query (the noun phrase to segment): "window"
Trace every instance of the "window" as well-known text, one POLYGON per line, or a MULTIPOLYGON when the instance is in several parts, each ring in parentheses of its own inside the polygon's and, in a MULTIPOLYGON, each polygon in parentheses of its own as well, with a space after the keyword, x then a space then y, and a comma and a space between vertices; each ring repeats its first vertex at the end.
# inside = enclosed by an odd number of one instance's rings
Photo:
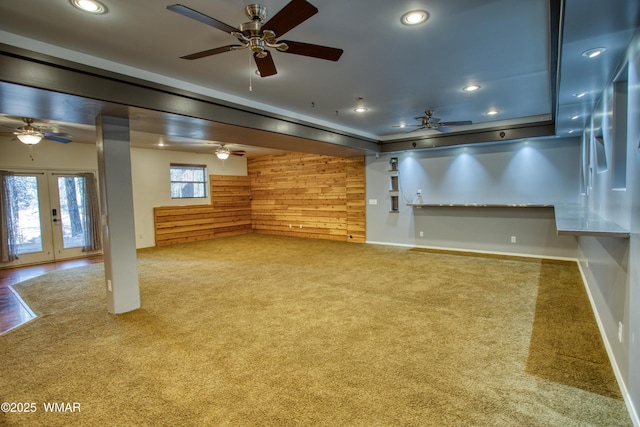
POLYGON ((202 198, 207 197, 206 165, 170 164, 171 198, 202 198))

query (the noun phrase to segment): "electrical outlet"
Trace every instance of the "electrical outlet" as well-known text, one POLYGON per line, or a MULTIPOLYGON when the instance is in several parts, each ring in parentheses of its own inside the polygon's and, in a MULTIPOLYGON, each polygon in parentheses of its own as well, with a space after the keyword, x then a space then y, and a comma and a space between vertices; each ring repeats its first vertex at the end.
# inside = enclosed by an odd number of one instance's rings
POLYGON ((422 190, 420 189, 417 190, 417 195, 421 196, 422 194, 422 190))
POLYGON ((511 243, 516 243, 517 241, 517 240, 516 236, 511 236, 511 243))
POLYGON ((369 204, 372 205, 377 205, 377 199, 369 199, 369 204))
POLYGON ((299 228, 302 229, 303 227, 302 223, 301 225, 300 223, 299 228))
POLYGON ((621 344, 623 341, 623 326, 622 322, 619 322, 618 325, 618 339, 621 344))
POLYGON ((109 292, 112 292, 113 291, 112 287, 112 283, 110 279, 108 279, 107 282, 107 287, 109 292))
POLYGON ((423 231, 420 231, 419 234, 420 237, 424 237, 424 235, 423 231))
POLYGON ((292 224, 289 224, 289 228, 291 229, 292 228, 292 224))

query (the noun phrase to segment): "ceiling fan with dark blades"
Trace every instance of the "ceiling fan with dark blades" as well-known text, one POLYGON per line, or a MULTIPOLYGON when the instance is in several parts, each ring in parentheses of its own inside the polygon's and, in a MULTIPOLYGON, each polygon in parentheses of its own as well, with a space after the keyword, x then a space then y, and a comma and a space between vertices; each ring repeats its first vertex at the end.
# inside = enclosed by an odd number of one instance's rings
POLYGON ((426 110, 424 116, 415 117, 416 120, 421 120, 421 124, 417 125, 395 126, 393 127, 418 127, 408 132, 413 132, 424 129, 431 130, 435 130, 443 133, 447 133, 451 131, 450 127, 453 126, 471 125, 473 121, 454 121, 442 122, 440 118, 433 117, 434 110, 426 110))
POLYGON ((237 156, 243 156, 247 153, 243 150, 231 150, 225 146, 227 145, 222 143, 221 143, 215 151, 216 156, 220 159, 223 160, 227 159, 230 155, 237 156))
POLYGON ((15 131, 10 133, 6 132, 9 135, 15 135, 16 138, 26 145, 34 145, 39 143, 43 139, 45 139, 66 144, 72 141, 72 135, 65 133, 44 131, 45 126, 34 126, 35 119, 31 118, 23 117, 22 120, 25 124, 25 125, 18 127, 15 131))
POLYGON ((266 22, 267 12, 266 5, 252 4, 245 7, 245 12, 251 21, 240 25, 239 29, 217 20, 202 13, 180 4, 170 5, 166 9, 226 32, 237 38, 240 44, 234 44, 207 50, 183 56, 180 58, 192 60, 236 50, 251 49, 261 77, 265 77, 278 74, 272 56, 267 48, 277 49, 277 51, 332 61, 338 61, 344 50, 330 47, 294 41, 278 40, 282 36, 317 13, 318 9, 305 0, 293 0, 266 22))

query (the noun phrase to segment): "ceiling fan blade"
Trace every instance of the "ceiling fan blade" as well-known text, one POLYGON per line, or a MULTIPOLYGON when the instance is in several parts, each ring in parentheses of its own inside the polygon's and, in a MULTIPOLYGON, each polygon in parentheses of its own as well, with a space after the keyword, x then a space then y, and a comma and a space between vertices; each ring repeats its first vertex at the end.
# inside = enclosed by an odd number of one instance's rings
POLYGON ((230 151, 230 154, 236 156, 243 156, 247 153, 243 150, 237 150, 233 151, 234 150, 230 151))
POLYGON ((63 143, 71 143, 73 136, 67 133, 59 133, 43 132, 44 138, 50 140, 63 143))
POLYGON ((193 19, 205 24, 213 27, 228 33, 236 32, 238 29, 227 24, 210 17, 202 13, 180 4, 173 5, 167 6, 167 9, 191 19, 193 19))
POLYGON ((289 53, 333 61, 338 61, 343 53, 342 49, 335 48, 324 46, 292 41, 280 41, 288 45, 288 49, 282 52, 289 53))
POLYGON ((441 125, 448 126, 452 126, 471 125, 472 123, 472 121, 452 121, 454 122, 449 122, 441 123, 441 125))
POLYGON ((426 128, 426 126, 421 126, 408 132, 406 133, 410 133, 418 131, 426 128))
POLYGON ((447 126, 440 125, 432 128, 433 129, 442 133, 447 133, 451 132, 451 128, 450 130, 447 126))
POLYGON ((269 51, 264 51, 268 54, 263 58, 259 58, 256 53, 253 54, 258 69, 262 78, 277 74, 277 71, 272 57, 269 51))
POLYGON ((278 38, 280 37, 312 16, 318 13, 318 9, 305 0, 292 0, 262 26, 263 30, 270 30, 274 32, 278 38))
POLYGON ((181 57, 182 59, 193 60, 222 53, 228 52, 232 50, 237 47, 241 47, 241 45, 227 45, 229 46, 217 47, 219 48, 210 49, 203 51, 187 55, 181 57))
POLYGON ((427 117, 429 122, 429 123, 433 124, 438 123, 442 120, 441 119, 437 117, 427 117))

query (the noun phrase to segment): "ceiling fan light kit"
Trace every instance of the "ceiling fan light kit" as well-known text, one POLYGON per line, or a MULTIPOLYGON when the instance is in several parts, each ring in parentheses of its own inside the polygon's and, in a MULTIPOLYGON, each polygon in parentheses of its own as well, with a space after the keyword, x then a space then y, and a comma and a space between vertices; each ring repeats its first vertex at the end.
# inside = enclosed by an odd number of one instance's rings
POLYGON ((183 59, 192 60, 227 52, 247 49, 251 50, 261 78, 278 74, 269 49, 292 54, 333 61, 338 61, 343 53, 342 49, 293 41, 277 40, 282 36, 317 13, 318 9, 305 0, 292 0, 270 19, 264 22, 267 17, 267 7, 259 4, 251 4, 245 7, 245 12, 250 20, 236 28, 188 7, 178 4, 167 6, 168 10, 226 32, 235 37, 240 44, 229 45, 190 54, 180 57, 183 59))
POLYGON ((223 160, 223 161, 227 159, 232 155, 241 157, 245 155, 247 153, 243 150, 231 150, 226 147, 225 144, 221 143, 217 149, 215 150, 215 154, 218 159, 223 160))
POLYGON ((360 113, 368 111, 368 108, 365 106, 363 98, 359 97, 361 98, 357 98, 357 101, 356 106, 354 109, 354 111, 360 113))
POLYGON ((222 148, 218 150, 215 153, 218 159, 223 160, 225 160, 229 158, 230 154, 229 150, 227 149, 222 148))
POLYGON ((37 144, 42 140, 43 136, 42 134, 38 133, 26 133, 24 134, 18 134, 17 137, 21 142, 27 145, 33 145, 37 144))
POLYGON ((34 145, 39 143, 42 139, 46 139, 58 142, 65 143, 71 142, 72 136, 66 133, 43 132, 39 127, 33 126, 35 120, 32 118, 23 117, 22 121, 26 124, 17 128, 13 133, 19 141, 27 145, 34 145))

